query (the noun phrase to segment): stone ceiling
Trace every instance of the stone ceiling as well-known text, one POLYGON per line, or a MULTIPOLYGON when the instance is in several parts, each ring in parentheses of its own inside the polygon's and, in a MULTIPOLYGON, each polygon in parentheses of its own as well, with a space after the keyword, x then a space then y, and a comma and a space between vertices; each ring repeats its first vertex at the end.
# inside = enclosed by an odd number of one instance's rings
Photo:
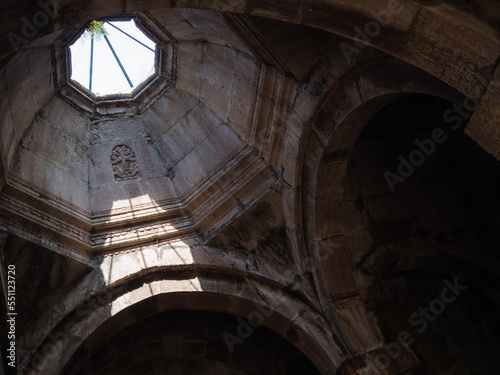
MULTIPOLYGON (((385 2, 328 0, 293 1, 119 0, 109 2, 65 0, 55 2, 54 17, 31 38, 28 47, 16 55, 8 48, 0 48, 0 128, 0 230, 4 264, 19 264, 19 286, 24 296, 19 308, 23 317, 18 356, 23 366, 39 365, 38 353, 54 347, 50 340, 74 324, 76 338, 39 361, 45 373, 62 373, 66 363, 80 360, 79 344, 94 344, 113 332, 100 330, 107 323, 121 322, 125 338, 128 324, 136 335, 149 315, 169 310, 217 311, 248 318, 258 307, 269 307, 274 313, 262 322, 302 351, 323 374, 370 371, 365 368, 403 328, 388 310, 394 309, 403 323, 411 299, 412 312, 429 302, 405 292, 405 284, 416 281, 422 288, 438 290, 443 279, 465 275, 478 302, 458 302, 464 306, 496 306, 487 313, 498 317, 497 237, 500 142, 498 118, 499 4, 494 1, 404 1, 405 8, 368 41, 355 34, 356 27, 364 27, 388 7, 385 2), (94 103, 66 84, 65 46, 93 19, 134 14, 162 43, 160 78, 131 99, 94 103), (389 193, 381 172, 409 149, 397 149, 396 145, 412 147, 415 137, 427 135, 398 128, 400 122, 434 127, 442 124, 417 115, 431 113, 442 119, 442 110, 462 103, 466 94, 482 101, 456 139, 449 142, 419 173, 396 194, 389 193), (348 59, 339 47, 345 42, 358 51, 348 59), (448 169, 450 161, 462 165, 467 158, 469 168, 448 169), (433 97, 427 106, 419 106, 423 94, 433 97), (381 138, 384 128, 392 137, 381 138), (486 289, 484 299, 476 291, 486 289)), ((435 342, 455 342, 453 332, 416 351, 417 359, 409 349, 391 363, 391 373, 401 373, 419 364, 435 367, 435 342)), ((5 33, 22 31, 21 16, 30 18, 40 10, 31 2, 16 0, 0 28, 5 33)), ((468 335, 462 338, 460 353, 449 347, 438 349, 460 361, 470 357, 468 335)), ((476 318, 470 332, 496 326, 476 318)), ((484 351, 485 366, 497 366, 495 357, 484 351)))
POLYGON ((115 102, 104 104, 107 108, 81 104, 79 93, 68 87, 64 73, 65 48, 75 32, 62 33, 56 41, 24 50, 5 69, 1 103, 10 103, 3 111, 4 162, 8 166, 8 183, 2 195, 3 221, 14 232, 24 232, 26 219, 31 222, 32 232, 23 235, 41 235, 60 251, 75 251, 83 255, 176 238, 201 234, 208 236, 220 226, 220 222, 270 189, 275 183, 274 171, 282 138, 282 125, 286 120, 295 81, 271 65, 264 64, 265 50, 253 52, 244 36, 255 33, 250 22, 243 17, 235 16, 228 18, 217 12, 169 9, 138 16, 144 23, 168 35, 168 47, 160 68, 168 82, 159 88, 149 88, 124 111, 116 110, 115 102), (133 176, 122 176, 114 167, 134 170, 133 176))

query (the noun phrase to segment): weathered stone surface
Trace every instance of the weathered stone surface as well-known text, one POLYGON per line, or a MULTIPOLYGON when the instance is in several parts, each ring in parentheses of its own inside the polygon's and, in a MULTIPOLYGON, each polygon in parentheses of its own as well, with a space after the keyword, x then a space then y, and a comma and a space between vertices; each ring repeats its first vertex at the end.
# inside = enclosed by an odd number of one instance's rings
POLYGON ((202 77, 201 72, 203 64, 203 43, 180 43, 178 51, 178 59, 180 62, 178 66, 178 70, 176 84, 178 88, 187 92, 197 99, 200 97, 201 81, 202 77))
POLYGON ((14 130, 16 137, 16 141, 20 140, 25 131, 32 121, 35 113, 35 109, 33 100, 28 62, 28 53, 24 52, 16 56, 15 60, 7 68, 5 72, 10 107, 14 130))
POLYGON ((350 47, 343 46, 347 56, 352 56, 351 51, 358 53, 364 48, 363 43, 374 45, 378 48, 393 55, 399 56, 403 50, 406 42, 404 36, 410 29, 418 10, 414 5, 404 2, 392 2, 364 1, 362 6, 348 3, 335 4, 322 0, 311 2, 304 10, 303 21, 305 25, 321 28, 347 37, 356 39, 359 43, 347 42, 350 47))
POLYGON ((203 77, 201 84, 200 100, 206 103, 223 121, 227 121, 229 110, 232 89, 234 77, 235 55, 234 51, 227 48, 214 45, 206 44, 203 49, 203 67, 201 73, 203 77))
POLYGON ((92 189, 91 204, 92 213, 99 215, 105 215, 115 211, 113 210, 124 212, 142 209, 149 207, 157 208, 171 200, 176 200, 177 196, 169 179, 165 177, 157 177, 155 178, 143 179, 136 181, 112 182, 108 184, 102 184, 92 189))
POLYGON ((279 197, 276 191, 271 191, 256 204, 243 214, 209 242, 209 245, 230 252, 244 253, 255 268, 268 267, 264 262, 253 262, 252 258, 256 256, 271 262, 278 262, 284 264, 290 264, 291 260, 289 250, 286 246, 287 241, 285 233, 283 229, 284 224, 283 211, 279 197))
POLYGON ((218 11, 229 12, 244 13, 247 7, 247 1, 245 0, 232 1, 226 0, 218 0, 214 1, 206 0, 200 0, 200 8, 212 9, 218 11))
POLYGON ((125 0, 125 12, 134 12, 138 11, 143 8, 146 2, 149 9, 153 11, 159 9, 169 8, 173 6, 173 1, 171 0, 167 1, 163 0, 148 1, 140 0, 125 0))
POLYGON ((167 131, 162 136, 160 142, 162 150, 173 167, 176 164, 190 153, 211 134, 220 126, 220 120, 205 106, 198 105, 190 110, 185 117, 177 122, 167 131), (189 133, 189 137, 185 136, 189 133))
POLYGON ((186 192, 191 191, 207 178, 210 172, 214 171, 221 167, 221 164, 231 158, 234 154, 241 146, 240 140, 231 128, 225 125, 221 125, 218 129, 197 146, 197 147, 177 164, 174 168, 176 178, 172 181, 178 192, 186 192), (193 173, 192 165, 196 165, 197 171, 193 173))
POLYGON ((499 368, 495 319, 498 315, 499 180, 495 75, 490 79, 500 53, 497 28, 500 11, 485 0, 472 0, 464 3, 412 1, 312 1, 136 0, 84 3, 73 0, 55 4, 55 14, 29 38, 27 48, 14 57, 10 51, 8 31, 23 35, 23 23, 41 23, 39 11, 52 5, 14 0, 2 14, 0 52, 0 135, 5 178, 0 178, 0 228, 25 242, 10 243, 0 234, 1 253, 18 267, 18 298, 26 314, 17 342, 20 371, 38 362, 41 366, 33 374, 83 373, 261 374, 377 374, 376 362, 408 332, 412 339, 383 371, 390 374, 411 373, 420 362, 422 373, 494 373, 499 368), (64 59, 66 42, 90 19, 136 15, 165 45, 160 80, 132 99, 94 101, 67 85, 64 59), (455 129, 445 110, 461 110, 464 94, 483 98, 466 128, 465 119, 455 129), (401 175, 392 187, 387 170, 401 175), (230 353, 226 332, 235 340, 234 353, 230 353), (483 94, 488 81, 490 97, 483 94))
POLYGON ((497 106, 492 103, 497 103, 500 98, 499 86, 500 70, 498 65, 488 84, 486 79, 482 80, 483 86, 479 91, 482 92, 481 101, 477 107, 476 111, 472 114, 468 123, 465 129, 465 133, 478 143, 484 149, 493 156, 498 159, 500 156, 500 134, 499 127, 500 115, 497 106))
POLYGON ((6 88, 6 82, 5 77, 3 74, 0 79, 1 94, 0 95, 0 112, 1 134, 0 132, 2 143, 2 157, 3 163, 7 166, 9 162, 11 156, 14 150, 15 144, 15 135, 13 125, 12 116, 10 111, 10 107, 8 99, 8 94, 6 88))
POLYGON ((31 49, 28 56, 29 71, 30 73, 30 81, 35 110, 37 111, 43 107, 54 95, 54 80, 52 68, 52 53, 50 47, 45 48, 31 49))
POLYGON ((88 163, 89 149, 87 145, 81 143, 77 140, 49 124, 43 120, 36 119, 22 141, 20 152, 25 152, 22 150, 27 150, 38 155, 43 158, 48 162, 55 165, 84 182, 88 182, 88 163))
POLYGON ((243 54, 235 54, 234 75, 231 90, 230 106, 226 121, 234 129, 241 139, 248 141, 249 123, 253 111, 252 101, 257 99, 256 98, 249 102, 248 98, 254 98, 257 84, 257 75, 259 68, 255 60, 243 54))
POLYGON ((470 29, 466 26, 457 26, 449 30, 445 29, 441 26, 448 20, 427 10, 422 10, 417 19, 409 39, 404 55, 404 59, 411 64, 415 64, 431 74, 438 75, 437 71, 448 72, 439 76, 443 81, 467 95, 474 96, 478 89, 481 89, 481 81, 490 76, 500 53, 500 47, 498 43, 470 29), (437 56, 432 52, 438 49, 442 52, 437 56))
POLYGON ((90 266, 71 259, 17 237, 9 236, 3 249, 4 253, 2 266, 11 265, 16 265, 17 277, 17 289, 23 294, 23 298, 18 300, 16 306, 19 313, 18 334, 24 335, 31 324, 35 324, 36 318, 30 311, 48 308, 54 301, 54 296, 72 287, 78 280, 82 278, 91 270, 90 266), (50 269, 51 273, 45 273, 46 269, 50 269))
POLYGON ((361 348, 365 348, 369 350, 377 348, 381 344, 381 339, 378 332, 373 327, 367 317, 363 304, 358 296, 335 301, 334 303, 347 334, 351 339, 353 346, 358 350, 361 348))
POLYGON ((274 18, 286 21, 299 22, 301 18, 301 0, 289 0, 282 2, 267 3, 261 0, 248 0, 247 10, 250 15, 254 15, 256 16, 274 18))
MULTIPOLYGON (((11 171, 13 176, 20 178, 25 181, 30 181, 33 185, 37 187, 41 194, 49 194, 53 198, 66 201, 85 211, 89 210, 89 200, 88 181, 84 181, 79 177, 74 175, 69 171, 62 168, 50 162, 50 157, 45 157, 29 150, 23 149, 17 155, 16 163, 13 166, 11 171)), ((75 167, 81 172, 80 176, 85 176, 87 166, 76 161, 75 167)), ((72 156, 74 154, 66 154, 72 156)))
POLYGON ((194 108, 198 102, 196 98, 182 91, 169 91, 158 100, 148 111, 143 114, 142 118, 148 130, 154 138, 159 138, 162 136, 176 123, 186 116, 186 114, 194 108))

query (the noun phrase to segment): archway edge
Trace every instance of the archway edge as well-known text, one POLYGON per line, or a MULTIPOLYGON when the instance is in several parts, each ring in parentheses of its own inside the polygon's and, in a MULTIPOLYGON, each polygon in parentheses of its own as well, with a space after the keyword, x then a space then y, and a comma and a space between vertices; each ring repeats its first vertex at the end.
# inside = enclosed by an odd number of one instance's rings
MULTIPOLYGON (((240 279, 215 279, 208 276, 197 276, 190 279, 168 280, 160 272, 155 275, 149 273, 136 278, 132 277, 130 281, 123 280, 107 288, 116 291, 126 288, 128 281, 139 286, 116 296, 111 292, 107 296, 112 296, 107 303, 87 304, 83 314, 81 309, 75 309, 54 329, 47 336, 44 341, 21 366, 20 373, 28 373, 32 369, 38 374, 60 374, 76 350, 90 335, 112 319, 119 319, 118 328, 127 326, 159 312, 185 310, 212 311, 230 314, 257 322, 259 314, 262 318, 262 325, 270 329, 285 338, 293 332, 294 345, 309 358, 322 374, 333 374, 341 364, 340 352, 331 340, 327 340, 324 335, 326 324, 320 315, 298 301, 285 294, 260 286, 258 292, 255 286, 240 279), (269 301, 274 306, 268 306, 269 301)), ((239 337, 237 331, 229 333, 243 340, 247 337, 239 337)))
MULTIPOLYGON (((205 283, 214 287, 220 280, 229 279, 235 285, 241 284, 241 288, 248 285, 256 285, 249 290, 254 291, 262 285, 267 290, 285 290, 295 274, 276 264, 257 268, 253 267, 252 260, 240 254, 222 252, 215 248, 180 241, 174 243, 119 253, 95 260, 94 270, 78 283, 78 287, 74 288, 53 305, 39 314, 30 333, 19 338, 18 356, 21 362, 27 361, 31 350, 38 348, 49 335, 66 321, 68 316, 78 311, 86 311, 88 306, 93 306, 93 301, 107 304, 127 291, 126 285, 133 285, 128 289, 135 289, 141 286, 143 282, 152 282, 159 279, 172 280, 192 279, 194 275, 202 275, 212 281, 205 283)), ((239 289, 229 288, 239 296, 244 292, 239 289)), ((306 304, 311 305, 309 300, 306 304)))
POLYGON ((343 195, 343 178, 351 149, 361 131, 375 113, 394 99, 403 95, 413 93, 431 95, 455 102, 462 102, 463 95, 435 78, 420 70, 392 57, 388 57, 362 66, 339 82, 327 95, 311 124, 311 131, 303 134, 298 149, 302 149, 304 162, 297 173, 302 189, 297 191, 296 204, 302 206, 302 215, 301 220, 306 247, 306 254, 313 259, 320 259, 313 273, 323 311, 334 326, 334 330, 340 334, 352 354, 374 349, 383 343, 377 331, 370 325, 354 280, 344 238, 341 203, 343 195), (337 169, 329 184, 320 185, 318 180, 323 159, 327 153, 338 160, 329 160, 337 169), (357 322, 353 321, 352 311, 364 318, 357 322), (338 245, 331 249, 325 248, 333 241, 338 245), (325 222, 325 226, 319 226, 318 222, 325 222))

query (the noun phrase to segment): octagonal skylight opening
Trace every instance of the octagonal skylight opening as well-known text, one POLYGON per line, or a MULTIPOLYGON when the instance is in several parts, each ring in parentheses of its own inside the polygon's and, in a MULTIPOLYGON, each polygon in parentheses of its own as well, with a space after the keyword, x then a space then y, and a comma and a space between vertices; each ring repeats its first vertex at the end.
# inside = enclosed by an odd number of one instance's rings
POLYGON ((133 19, 127 21, 93 21, 76 41, 70 46, 71 64, 71 80, 75 81, 97 96, 103 96, 121 94, 129 94, 149 77, 155 73, 156 45, 135 23, 133 19))

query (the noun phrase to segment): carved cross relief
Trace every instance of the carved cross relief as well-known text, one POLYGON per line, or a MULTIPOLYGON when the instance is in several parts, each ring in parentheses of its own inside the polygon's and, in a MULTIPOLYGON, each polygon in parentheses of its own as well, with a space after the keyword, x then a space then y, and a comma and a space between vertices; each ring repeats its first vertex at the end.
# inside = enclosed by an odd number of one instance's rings
POLYGON ((111 156, 110 156, 114 174, 116 181, 125 181, 137 179, 139 178, 139 172, 138 167, 136 162, 136 158, 135 154, 129 146, 121 144, 123 145, 117 145, 113 148, 111 156))

